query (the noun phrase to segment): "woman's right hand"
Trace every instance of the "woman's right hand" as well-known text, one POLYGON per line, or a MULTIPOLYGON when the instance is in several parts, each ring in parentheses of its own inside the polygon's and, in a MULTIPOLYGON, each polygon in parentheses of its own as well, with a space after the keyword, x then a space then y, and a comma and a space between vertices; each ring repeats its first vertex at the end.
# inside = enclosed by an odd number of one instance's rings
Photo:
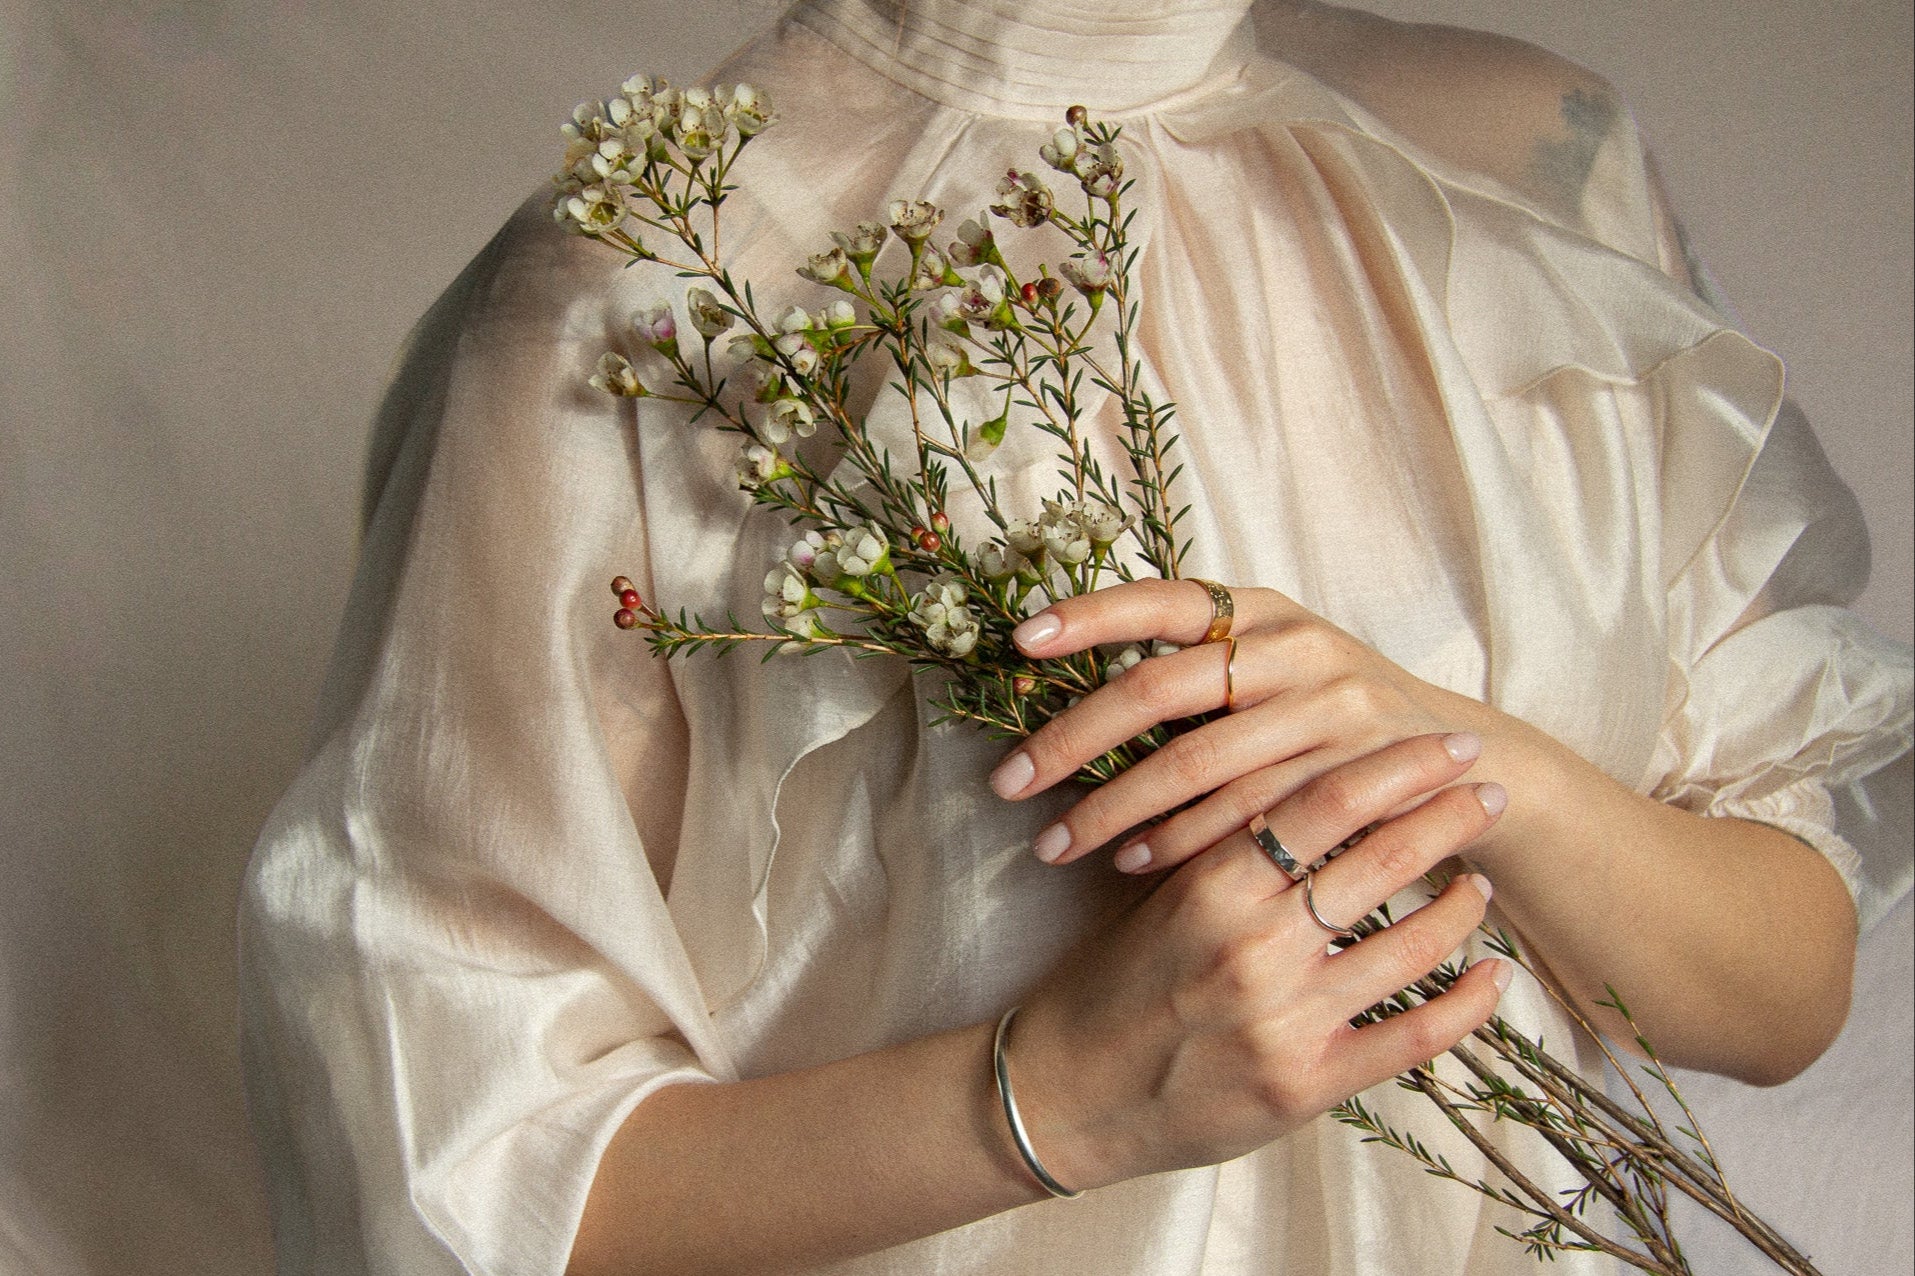
MULTIPOLYGON (((1241 830, 1173 871, 1151 896, 1109 928, 1080 944, 1027 997, 1006 1045, 1008 1067, 1033 1147, 1053 1177, 1073 1188, 1088 1188, 1160 1171, 1223 1162, 1281 1137, 1359 1091, 1440 1054, 1489 1019, 1513 968, 1500 958, 1478 963, 1443 996, 1373 1025, 1353 1029, 1350 1018, 1399 991, 1450 956, 1482 919, 1490 890, 1486 878, 1459 876, 1431 904, 1339 952, 1306 910, 1302 883, 1293 884, 1241 830)), ((1285 798, 1267 814, 1267 825, 1306 863, 1378 819, 1373 832, 1316 873, 1313 898, 1323 918, 1343 926, 1367 913, 1485 832, 1503 808, 1504 794, 1496 784, 1455 786, 1392 818, 1384 817, 1456 780, 1470 765, 1453 757, 1439 734, 1411 738, 1343 764, 1285 798)))

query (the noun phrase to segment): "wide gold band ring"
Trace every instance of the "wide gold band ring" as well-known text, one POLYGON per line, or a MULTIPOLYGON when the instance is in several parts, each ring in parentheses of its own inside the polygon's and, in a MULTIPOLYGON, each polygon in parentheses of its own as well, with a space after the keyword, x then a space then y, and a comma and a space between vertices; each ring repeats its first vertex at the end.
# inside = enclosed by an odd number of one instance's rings
POLYGON ((1229 590, 1218 582, 1197 578, 1191 578, 1208 592, 1211 605, 1211 618, 1207 629, 1199 643, 1212 643, 1220 641, 1230 634, 1234 615, 1234 600, 1229 590))

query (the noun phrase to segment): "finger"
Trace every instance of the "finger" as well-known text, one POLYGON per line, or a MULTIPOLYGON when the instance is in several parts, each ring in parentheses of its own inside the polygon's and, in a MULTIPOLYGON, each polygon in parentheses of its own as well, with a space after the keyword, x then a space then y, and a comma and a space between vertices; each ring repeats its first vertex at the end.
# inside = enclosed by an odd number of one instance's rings
MULTIPOLYGON (((1127 742, 1160 723, 1216 710, 1224 705, 1227 644, 1210 644, 1144 660, 1047 722, 1001 762, 989 778, 994 790, 1007 801, 1031 796, 1075 774, 1082 765, 1127 742)), ((1166 808, 1168 802, 1145 814, 1154 814, 1166 808)))
MULTIPOLYGON (((1195 581, 1150 579, 1124 583, 1094 592, 1060 599, 1020 624, 1013 632, 1014 641, 1028 655, 1054 657, 1109 643, 1163 641, 1186 645, 1196 644, 1205 636, 1213 616, 1209 591, 1195 581)), ((1252 588, 1231 589, 1235 609, 1233 632, 1243 633, 1297 607, 1275 591, 1252 588)))
POLYGON ((1508 798, 1499 784, 1462 785, 1443 791, 1410 812, 1385 821, 1359 843, 1319 871, 1314 884, 1314 898, 1325 919, 1336 921, 1363 916, 1479 837, 1500 814, 1508 798))
POLYGON ((1430 1060, 1450 1049, 1490 1019, 1515 970, 1506 959, 1494 958, 1476 963, 1444 994, 1388 1019, 1342 1034, 1330 1055, 1330 1067, 1338 1074, 1344 1096, 1373 1086, 1430 1060))
MULTIPOLYGON (((1325 964, 1325 987, 1333 989, 1340 1013, 1347 1018, 1403 990, 1451 958, 1483 920, 1491 892, 1488 879, 1472 872, 1452 880, 1432 901, 1390 925, 1345 948, 1325 964)), ((1319 902, 1318 909, 1332 925, 1352 922, 1357 919, 1331 912, 1319 902)))
MULTIPOLYGON (((1175 815, 1119 849, 1112 862, 1123 871, 1138 872, 1174 867, 1240 828, 1259 811, 1286 842, 1293 827, 1289 804, 1293 797, 1306 806, 1302 816, 1336 835, 1330 847, 1407 803, 1460 778, 1480 755, 1481 740, 1470 732, 1416 736, 1360 756, 1355 745, 1342 742, 1334 750, 1324 743, 1224 785, 1198 804, 1175 815)), ((1155 756, 1092 794, 1066 815, 1076 841, 1080 828, 1085 847, 1103 822, 1117 831, 1133 825, 1119 822, 1131 816, 1128 805, 1111 813, 1095 807, 1079 824, 1079 813, 1125 782, 1130 775, 1155 761, 1155 756)), ((1129 797, 1119 789, 1117 799, 1129 797)))

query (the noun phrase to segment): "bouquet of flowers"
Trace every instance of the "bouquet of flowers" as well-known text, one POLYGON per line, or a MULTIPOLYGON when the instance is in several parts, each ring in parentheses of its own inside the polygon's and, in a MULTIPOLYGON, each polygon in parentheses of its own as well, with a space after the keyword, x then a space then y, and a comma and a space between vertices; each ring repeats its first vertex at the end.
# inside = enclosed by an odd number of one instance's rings
MULTIPOLYGON (((608 350, 591 383, 612 396, 665 399, 739 439, 736 480, 751 501, 780 510, 797 535, 764 579, 763 630, 664 609, 617 576, 615 624, 640 631, 659 655, 760 645, 766 657, 831 650, 901 658, 935 678, 928 694, 945 719, 967 720, 1005 737, 1021 737, 1150 654, 1136 645, 1038 661, 1016 649, 1011 629, 1053 601, 1147 574, 1175 578, 1188 545, 1177 537, 1175 408, 1147 390, 1134 338, 1140 312, 1119 131, 1074 106, 1037 156, 1052 176, 1013 167, 996 186, 999 202, 934 245, 945 211, 924 200, 894 200, 884 221, 862 221, 796 268, 820 290, 823 305, 764 308, 720 256, 722 213, 735 161, 777 117, 767 96, 747 85, 703 90, 636 76, 614 97, 575 110, 552 209, 558 222, 625 255, 694 281, 681 308, 662 301, 631 319, 648 367, 608 350), (1036 509, 1002 505, 991 457, 1010 431, 1033 429, 1055 440, 1059 488, 1036 509), (866 357, 881 360, 911 425, 907 455, 880 445, 853 401, 851 370, 866 357), (1109 396, 1120 412, 1124 472, 1110 473, 1086 442, 1087 384, 1109 396), (1014 272, 997 242, 998 230, 1049 237, 1059 250, 1032 271, 1014 272), (947 513, 953 482, 965 483, 991 526, 983 543, 967 544, 947 513), (826 467, 798 443, 824 429, 835 446, 826 467)), ((1816 1269, 1734 1198, 1688 1108, 1644 1039, 1645 1074, 1679 1106, 1688 1124, 1669 1131, 1615 1055, 1607 1055, 1636 1101, 1626 1106, 1498 1018, 1450 1053, 1463 1065, 1460 1080, 1425 1064, 1398 1080, 1428 1098, 1501 1175, 1496 1181, 1472 1178, 1353 1098, 1335 1112, 1347 1125, 1516 1210, 1525 1225, 1504 1230, 1542 1258, 1563 1250, 1598 1250, 1664 1276, 1690 1272, 1669 1222, 1672 1193, 1686 1196, 1736 1227, 1783 1270, 1806 1275, 1816 1269), (1584 1186, 1561 1197, 1526 1178, 1478 1128, 1487 1119, 1530 1128, 1578 1171, 1584 1186), (1599 1201, 1637 1242, 1631 1246, 1586 1215, 1599 1201)), ((1104 782, 1204 718, 1163 724, 1084 766, 1081 780, 1104 782)), ((1462 972, 1447 964, 1363 1017, 1379 1020, 1444 992, 1462 972)), ((1359 923, 1351 943, 1391 922, 1386 908, 1359 923)), ((1511 938, 1494 932, 1492 947, 1527 967, 1511 938)))

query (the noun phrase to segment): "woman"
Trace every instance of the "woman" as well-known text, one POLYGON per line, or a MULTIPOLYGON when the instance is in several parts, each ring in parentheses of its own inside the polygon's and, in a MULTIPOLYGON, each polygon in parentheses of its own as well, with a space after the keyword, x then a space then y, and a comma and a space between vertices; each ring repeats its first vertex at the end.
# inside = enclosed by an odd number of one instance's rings
MULTIPOLYGON (((868 662, 653 660, 604 621, 604 577, 642 563, 644 593, 705 613, 748 612, 785 530, 729 492, 729 445, 643 400, 634 422, 583 383, 632 310, 672 288, 554 231, 536 203, 514 220, 423 323, 381 422, 364 563, 325 698, 317 754, 262 838, 246 891, 247 1051, 287 1271, 1489 1272, 1530 1268, 1488 1207, 1318 1115, 1502 1012, 1564 1051, 1584 1048, 1543 991, 1489 959, 1423 1012, 1352 1034, 1344 1021, 1467 941, 1487 897, 1585 1008, 1614 982, 1669 1057, 1762 1082, 1793 1074, 1830 1041, 1845 1011, 1868 802, 1850 800, 1908 745, 1908 660, 1838 609, 1855 516, 1801 425, 1779 409, 1779 369, 1699 299, 1626 117, 1601 81, 1526 47, 1304 5, 808 0, 715 76, 768 89, 785 121, 746 152, 725 236, 737 275, 766 282, 895 196, 978 209, 1006 163, 1023 165, 1073 102, 1123 124, 1138 188, 1143 354, 1183 422, 1192 571, 1232 587, 1237 664, 1213 643, 1147 662, 1008 755, 970 731, 929 729, 904 671, 868 662), (1058 782, 1083 758, 1159 719, 1223 706, 1240 710, 1091 796, 1058 782), (1474 866, 1406 924, 1328 958, 1324 935, 1456 854, 1474 866), (1379 827, 1299 890, 1243 830, 1255 814, 1302 856, 1379 827), (990 1088, 994 1029, 1022 1006, 1003 1045, 1029 1144, 1020 1151, 990 1088), (1130 826, 1207 794, 1139 843, 1096 849, 1130 826)), ((1019 637, 1038 656, 1110 641, 1201 639, 1214 617, 1209 593, 1186 581, 1115 589, 1035 616, 1019 637)), ((1006 504, 1033 506, 1051 482, 1047 442, 1026 430, 994 457, 1006 504)), ((1381 1087, 1374 1106, 1471 1166, 1415 1099, 1381 1087)), ((1561 1183, 1545 1155, 1511 1144, 1527 1169, 1561 1183)))

